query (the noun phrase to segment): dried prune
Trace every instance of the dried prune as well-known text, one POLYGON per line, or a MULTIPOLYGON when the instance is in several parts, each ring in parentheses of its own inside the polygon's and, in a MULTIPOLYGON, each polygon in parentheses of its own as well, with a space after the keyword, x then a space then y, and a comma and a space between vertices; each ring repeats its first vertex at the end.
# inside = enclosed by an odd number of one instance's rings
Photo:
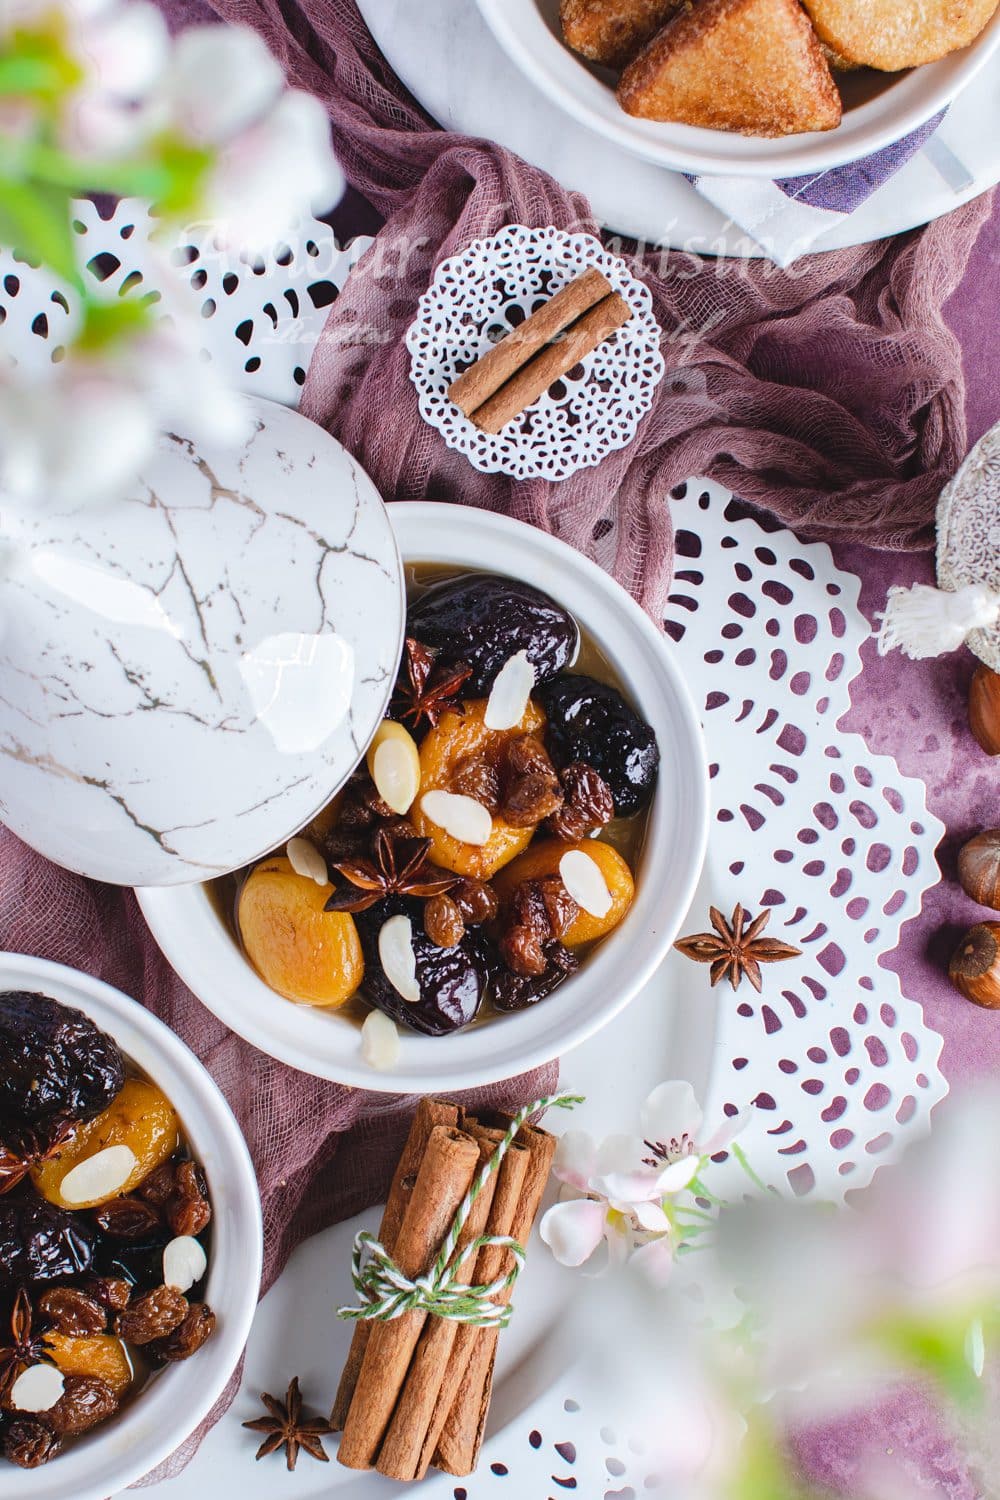
POLYGON ((38 1303, 38 1309, 54 1330, 70 1336, 87 1336, 106 1331, 108 1313, 98 1300, 80 1289, 73 1287, 56 1287, 44 1292, 38 1303))
POLYGON ((61 1439, 52 1429, 38 1419, 25 1417, 13 1420, 5 1432, 3 1449, 4 1455, 9 1462, 26 1469, 33 1469, 46 1463, 61 1451, 61 1439))
POLYGON ((615 815, 622 817, 637 813, 649 800, 655 785, 660 755, 653 729, 636 714, 615 688, 584 675, 567 675, 542 685, 537 694, 547 716, 546 743, 553 760, 560 771, 579 761, 597 769, 613 795, 615 815))
POLYGON ((119 1400, 112 1387, 99 1377, 87 1375, 67 1375, 64 1380, 63 1394, 56 1403, 45 1412, 45 1423, 61 1436, 74 1436, 82 1434, 112 1416, 118 1408, 119 1400))
POLYGON ((21 1282, 31 1285, 52 1283, 73 1279, 88 1271, 94 1258, 95 1242, 94 1231, 82 1217, 33 1197, 0 1203, 0 1287, 21 1282))
POLYGON ((141 1346, 165 1337, 182 1323, 188 1312, 187 1298, 177 1288, 160 1285, 132 1301, 116 1320, 116 1332, 126 1343, 141 1346))
POLYGON ((547 829, 565 842, 578 842, 604 827, 615 815, 614 799, 607 784, 595 768, 580 762, 573 762, 563 770, 560 777, 565 797, 564 804, 547 819, 547 829))
POLYGON ((579 959, 561 944, 554 942, 547 945, 545 950, 548 966, 543 974, 535 976, 517 974, 507 970, 498 971, 494 977, 492 998, 495 1008, 501 1011, 514 1011, 527 1008, 550 995, 579 965, 579 959))
POLYGON ((468 936, 452 948, 439 948, 423 931, 419 903, 391 900, 359 916, 358 926, 365 958, 365 974, 362 989, 369 1001, 399 1023, 428 1035, 442 1035, 467 1025, 479 1011, 488 974, 478 946, 468 936), (385 974, 379 953, 378 934, 389 917, 403 912, 411 917, 412 941, 421 998, 414 1003, 404 999, 385 974))
POLYGON ((169 1229, 164 1229, 152 1239, 140 1242, 110 1241, 99 1241, 96 1251, 95 1268, 102 1277, 128 1283, 134 1293, 147 1291, 163 1282, 163 1251, 171 1236, 169 1229))
POLYGON ((203 1346, 214 1332, 217 1317, 206 1304, 192 1304, 185 1318, 170 1334, 147 1345, 147 1354, 160 1361, 173 1362, 189 1358, 203 1346))
POLYGON ((125 1082, 124 1060, 117 1044, 80 1011, 61 1004, 45 995, 32 992, 0 992, 0 1128, 17 1130, 47 1122, 58 1117, 81 1122, 92 1120, 114 1100, 125 1082))
POLYGON ((577 653, 580 635, 574 618, 546 594, 524 582, 496 575, 484 574, 459 578, 429 590, 414 603, 408 615, 408 631, 437 652, 438 662, 449 664, 463 662, 472 667, 472 674, 462 691, 468 697, 487 696, 499 671, 509 658, 524 650, 535 668, 537 682, 544 682, 571 664, 577 653))

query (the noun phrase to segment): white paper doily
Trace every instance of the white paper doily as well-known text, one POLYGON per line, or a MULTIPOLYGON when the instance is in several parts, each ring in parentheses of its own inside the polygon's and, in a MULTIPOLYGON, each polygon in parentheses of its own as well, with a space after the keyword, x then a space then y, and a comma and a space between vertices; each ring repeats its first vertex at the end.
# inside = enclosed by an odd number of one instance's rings
MULTIPOLYGON (((1000 423, 988 431, 972 449, 955 476, 941 493, 937 513, 937 574, 940 587, 953 590, 970 583, 984 583, 1000 595, 1000 428, 1000 423)), ((999 622, 991 628, 971 631, 966 642, 979 658, 994 671, 1000 671, 1000 626, 999 622)))
MULTIPOLYGON (((687 982, 716 1007, 717 1027, 710 1110, 732 1113, 752 1099, 759 1107, 742 1142, 761 1177, 779 1187, 832 1200, 869 1182, 879 1164, 927 1129, 930 1110, 948 1090, 938 1067, 942 1039, 925 1025, 920 1005, 902 995, 898 976, 877 962, 897 946, 903 923, 918 914, 924 893, 940 879, 934 853, 945 826, 927 811, 923 784, 901 774, 890 757, 872 755, 860 736, 838 730, 869 628, 858 607, 859 580, 838 570, 826 544, 799 542, 789 530, 766 531, 717 486, 693 480, 672 504, 678 561, 665 624, 701 704, 712 780, 713 820, 702 890, 684 932, 707 929, 709 902, 728 914, 739 900, 750 912, 771 909, 770 933, 802 949, 802 958, 764 967, 761 996, 745 981, 735 994, 727 984, 709 990, 707 969, 674 955, 671 962, 688 964, 687 982)), ((742 1191, 741 1172, 730 1162, 720 1178, 720 1193, 742 1191)))
POLYGON ((504 472, 517 479, 561 480, 628 444, 651 403, 665 366, 659 347, 661 332, 652 314, 650 290, 591 235, 511 225, 489 240, 475 240, 466 251, 440 263, 406 338, 421 416, 440 432, 448 446, 462 453, 482 472, 504 472), (633 317, 496 436, 482 432, 447 397, 451 382, 492 347, 498 337, 524 321, 542 302, 589 267, 597 267, 632 307, 633 317))

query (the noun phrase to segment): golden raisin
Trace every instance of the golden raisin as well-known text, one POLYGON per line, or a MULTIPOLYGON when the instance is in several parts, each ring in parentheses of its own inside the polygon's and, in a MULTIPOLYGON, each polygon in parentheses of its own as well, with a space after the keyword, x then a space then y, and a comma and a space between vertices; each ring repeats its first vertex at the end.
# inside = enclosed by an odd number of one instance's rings
POLYGON ((447 894, 440 894, 429 899, 424 905, 423 920, 424 930, 433 943, 438 947, 447 949, 457 945, 465 935, 465 924, 458 906, 447 894))

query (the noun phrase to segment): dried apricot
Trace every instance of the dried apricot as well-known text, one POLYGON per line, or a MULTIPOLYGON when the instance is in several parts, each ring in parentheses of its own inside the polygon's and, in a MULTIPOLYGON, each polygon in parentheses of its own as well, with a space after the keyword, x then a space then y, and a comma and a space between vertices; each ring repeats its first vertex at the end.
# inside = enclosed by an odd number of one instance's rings
POLYGON ((45 1344, 55 1363, 64 1375, 85 1375, 95 1377, 105 1382, 120 1400, 131 1384, 134 1374, 132 1363, 122 1340, 110 1335, 76 1337, 52 1332, 46 1335, 45 1344))
MULTIPOLYGON (((463 713, 450 710, 443 714, 438 724, 427 732, 420 746, 421 796, 430 791, 460 791, 452 777, 473 758, 498 764, 508 741, 528 734, 540 736, 546 723, 543 712, 530 699, 521 722, 510 730, 499 731, 487 729, 484 719, 488 699, 465 702, 463 713)), ((513 827, 500 815, 494 816, 490 836, 484 845, 472 845, 455 838, 424 814, 419 797, 410 814, 418 834, 432 839, 430 858, 437 864, 458 874, 486 880, 526 849, 534 832, 534 826, 513 827)))
POLYGON ((179 1119, 166 1095, 154 1084, 143 1079, 129 1077, 114 1102, 93 1120, 77 1128, 59 1152, 33 1169, 31 1176, 37 1191, 52 1204, 75 1209, 95 1207, 113 1197, 129 1193, 151 1172, 177 1149, 179 1138, 179 1119), (61 1195, 61 1186, 70 1171, 98 1153, 115 1147, 128 1147, 135 1157, 135 1165, 125 1180, 117 1182, 113 1191, 84 1201, 67 1202, 61 1195))
POLYGON ((596 839, 585 839, 571 845, 560 839, 553 838, 536 842, 524 853, 501 872, 496 881, 497 892, 503 902, 507 901, 521 882, 559 873, 560 860, 570 851, 579 851, 589 856, 597 865, 611 898, 611 905, 603 917, 596 916, 582 908, 562 936, 562 942, 569 947, 577 947, 603 937, 619 924, 631 904, 634 893, 634 881, 628 864, 613 846, 596 839))
POLYGON ((258 864, 247 878, 240 893, 237 916, 241 937, 250 961, 267 984, 292 1002, 323 1007, 339 1007, 357 990, 364 973, 362 951, 354 921, 349 913, 328 912, 323 909, 333 892, 332 884, 321 885, 295 872, 287 859, 277 855, 258 864))

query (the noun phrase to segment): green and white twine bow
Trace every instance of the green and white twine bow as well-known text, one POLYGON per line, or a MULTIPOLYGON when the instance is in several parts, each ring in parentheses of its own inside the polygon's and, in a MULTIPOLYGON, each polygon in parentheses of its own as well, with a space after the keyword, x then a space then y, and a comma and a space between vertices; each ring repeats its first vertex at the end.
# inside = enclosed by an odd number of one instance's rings
POLYGON ((389 1321, 411 1311, 421 1311, 434 1316, 485 1327, 506 1328, 514 1311, 510 1303, 500 1305, 493 1299, 514 1285, 525 1261, 525 1250, 512 1236, 480 1235, 458 1254, 458 1243, 477 1197, 500 1166, 522 1125, 532 1114, 554 1107, 570 1109, 583 1101, 583 1097, 560 1092, 525 1105, 517 1112, 491 1158, 481 1167, 459 1207, 433 1267, 423 1277, 407 1278, 381 1243, 368 1231, 359 1232, 355 1239, 352 1261, 352 1280, 361 1305, 338 1308, 338 1315, 344 1319, 389 1321), (462 1265, 482 1247, 499 1246, 510 1250, 514 1263, 509 1271, 488 1284, 469 1285, 458 1280, 462 1265))

